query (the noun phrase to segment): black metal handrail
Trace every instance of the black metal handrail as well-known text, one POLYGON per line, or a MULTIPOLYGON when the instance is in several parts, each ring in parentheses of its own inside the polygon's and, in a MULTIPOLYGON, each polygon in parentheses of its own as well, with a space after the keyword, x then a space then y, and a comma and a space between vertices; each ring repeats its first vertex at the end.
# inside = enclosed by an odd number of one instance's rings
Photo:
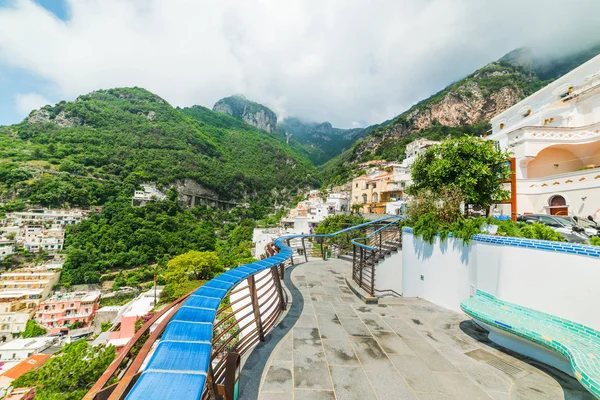
POLYGON ((375 297, 375 292, 378 291, 375 286, 376 276, 376 265, 382 258, 401 247, 401 234, 400 223, 404 217, 396 217, 394 221, 388 223, 363 238, 352 239, 353 251, 353 263, 352 278, 358 285, 362 289, 371 297, 375 297))

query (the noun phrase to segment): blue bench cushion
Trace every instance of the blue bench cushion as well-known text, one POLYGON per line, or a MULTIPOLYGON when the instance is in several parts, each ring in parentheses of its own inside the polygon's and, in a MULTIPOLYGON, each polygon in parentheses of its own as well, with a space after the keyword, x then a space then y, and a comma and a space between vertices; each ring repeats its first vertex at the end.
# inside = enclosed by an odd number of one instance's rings
POLYGON ((526 339, 560 354, 569 360, 575 377, 580 381, 582 385, 596 397, 600 399, 600 332, 589 327, 545 313, 500 300, 494 296, 478 290, 475 296, 461 302, 461 307, 467 315, 486 324, 526 339))

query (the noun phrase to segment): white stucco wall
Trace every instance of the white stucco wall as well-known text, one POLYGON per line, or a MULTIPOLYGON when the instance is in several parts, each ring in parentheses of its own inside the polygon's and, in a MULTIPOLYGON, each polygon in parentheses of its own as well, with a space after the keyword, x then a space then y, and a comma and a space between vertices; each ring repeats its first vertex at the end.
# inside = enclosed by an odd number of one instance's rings
POLYGON ((472 241, 470 245, 464 246, 461 241, 450 238, 440 245, 439 237, 432 246, 408 232, 403 232, 402 273, 403 293, 404 297, 420 297, 439 305, 460 312, 460 302, 471 295, 478 289, 496 296, 500 299, 581 323, 600 330, 600 313, 596 310, 600 303, 600 293, 597 289, 597 284, 600 280, 600 258, 568 253, 472 241))
MULTIPOLYGON (((402 250, 396 253, 393 253, 376 266, 375 289, 379 291, 392 290, 400 294, 402 293, 402 250)), ((377 293, 381 295, 385 293, 377 293)))
POLYGON ((470 286, 475 284, 474 271, 475 261, 472 256, 469 246, 464 246, 461 241, 456 241, 451 238, 440 244, 439 238, 435 239, 434 245, 430 245, 419 238, 415 239, 412 234, 403 232, 402 270, 403 297, 420 297, 446 308, 460 312, 460 302, 474 292, 470 286))

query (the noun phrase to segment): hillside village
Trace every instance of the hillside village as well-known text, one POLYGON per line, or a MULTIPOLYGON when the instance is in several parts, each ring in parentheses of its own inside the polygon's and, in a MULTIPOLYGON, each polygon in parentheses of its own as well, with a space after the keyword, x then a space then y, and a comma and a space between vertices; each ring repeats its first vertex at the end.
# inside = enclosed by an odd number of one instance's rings
POLYGON ((455 3, 332 4, 316 8, 310 3, 186 4, 156 0, 146 3, 124 2, 117 7, 85 2, 28 0, 0 5, 0 87, 0 143, 0 400, 200 400, 533 399, 600 399, 600 269, 600 45, 593 17, 600 9, 592 0, 560 5, 534 1, 519 13, 500 2, 480 7, 455 3), (121 26, 110 32, 89 31, 108 22, 121 26), (560 27, 546 22, 560 14, 560 27), (20 15, 36 16, 28 25, 20 15))
MULTIPOLYGON (((0 378, 0 390, 6 390, 23 365, 35 365, 37 369, 66 343, 84 339, 95 345, 112 345, 118 351, 124 348, 134 336, 142 318, 147 318, 156 310, 162 287, 143 291, 127 287, 119 288, 96 285, 61 286, 60 276, 65 259, 65 236, 67 227, 79 224, 102 209, 35 209, 7 212, 0 228, 0 260, 5 266, 14 265, 20 266, 0 273, 0 359, 3 363, 0 378), (112 305, 110 298, 126 298, 112 305)), ((592 129, 597 123, 596 104, 600 98, 600 86, 596 71, 600 70, 600 56, 539 92, 492 119, 492 135, 478 140, 498 140, 500 146, 515 153, 518 170, 516 177, 518 200, 510 205, 497 205, 489 213, 499 218, 539 213, 554 215, 590 214, 592 220, 598 218, 598 211, 592 208, 598 194, 598 178, 595 170, 600 164, 596 148, 597 138, 592 129), (536 161, 548 152, 549 162, 536 161), (531 146, 519 149, 530 140, 531 146), (552 190, 547 190, 548 182, 552 182, 552 190), (584 152, 580 143, 587 144, 584 152), (537 124, 537 128, 531 128, 529 124, 537 124)), ((406 144, 405 153, 400 161, 376 159, 355 164, 352 179, 341 185, 322 189, 298 190, 300 200, 284 214, 275 227, 258 227, 253 230, 254 258, 266 258, 265 250, 275 238, 285 234, 313 234, 321 222, 333 216, 355 214, 370 220, 388 216, 404 215, 411 199, 408 190, 412 184, 411 168, 416 159, 441 142, 424 138, 418 138, 406 144)), ((237 207, 250 208, 249 204, 221 201, 215 194, 202 189, 190 190, 188 183, 178 201, 189 208, 199 206, 231 211, 237 207)), ((131 194, 131 206, 144 208, 153 202, 167 201, 167 193, 153 184, 143 184, 131 194)))

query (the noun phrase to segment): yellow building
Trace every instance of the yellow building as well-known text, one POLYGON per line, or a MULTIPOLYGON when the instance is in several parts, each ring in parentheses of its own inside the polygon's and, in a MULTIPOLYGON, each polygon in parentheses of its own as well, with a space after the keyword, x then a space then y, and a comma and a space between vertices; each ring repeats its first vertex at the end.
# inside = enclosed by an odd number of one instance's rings
POLYGON ((352 205, 358 204, 362 206, 360 211, 364 213, 369 213, 384 214, 386 209, 386 203, 392 201, 400 200, 403 196, 404 187, 394 178, 394 174, 383 171, 379 171, 379 173, 372 176, 363 175, 356 178, 352 181, 352 205))
POLYGON ((50 269, 43 267, 37 267, 33 268, 24 268, 0 274, 0 337, 7 339, 9 334, 21 332, 24 330, 28 319, 32 317, 41 302, 49 296, 52 291, 53 286, 57 284, 59 280, 61 271, 60 269, 50 269))

